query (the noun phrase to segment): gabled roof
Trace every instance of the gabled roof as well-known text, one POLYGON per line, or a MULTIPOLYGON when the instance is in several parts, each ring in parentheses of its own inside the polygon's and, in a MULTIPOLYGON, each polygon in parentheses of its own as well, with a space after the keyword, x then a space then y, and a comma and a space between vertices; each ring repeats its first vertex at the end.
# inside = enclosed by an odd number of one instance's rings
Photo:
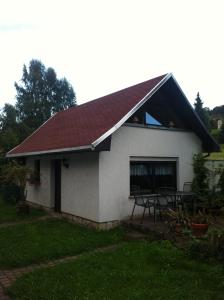
MULTIPOLYGON (((96 147, 116 130, 155 93, 162 86, 171 78, 173 78, 173 74, 166 74, 152 79, 119 91, 97 99, 68 109, 57 113, 35 131, 35 132, 16 147, 7 153, 7 157, 25 156, 49 153, 66 152, 88 149, 93 149, 96 147)), ((206 131, 201 122, 193 112, 193 117, 197 119, 198 125, 202 131, 206 131)), ((210 137, 208 133, 203 132, 204 135, 210 137)), ((189 109, 193 111, 189 103, 189 109)), ((178 84, 176 84, 178 89, 180 90, 178 84)))

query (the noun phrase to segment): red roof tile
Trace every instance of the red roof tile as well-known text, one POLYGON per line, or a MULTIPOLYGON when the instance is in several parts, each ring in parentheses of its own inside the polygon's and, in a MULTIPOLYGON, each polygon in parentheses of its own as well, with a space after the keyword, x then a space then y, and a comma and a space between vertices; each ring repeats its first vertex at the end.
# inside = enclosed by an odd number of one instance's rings
POLYGON ((163 75, 155 78, 111 94, 69 109, 60 112, 56 114, 40 127, 30 136, 19 145, 8 153, 9 156, 26 153, 35 152, 46 152, 56 150, 72 148, 90 145, 110 129, 118 122, 156 86, 166 75, 163 75))

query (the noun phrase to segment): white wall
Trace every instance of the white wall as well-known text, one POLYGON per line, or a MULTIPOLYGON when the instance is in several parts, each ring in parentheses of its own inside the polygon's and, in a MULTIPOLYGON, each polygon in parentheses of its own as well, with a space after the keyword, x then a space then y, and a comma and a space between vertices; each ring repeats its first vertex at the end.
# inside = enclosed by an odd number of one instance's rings
MULTIPOLYGON (((201 151, 201 145, 200 141, 193 133, 181 131, 153 129, 145 128, 123 126, 112 135, 111 150, 98 153, 94 152, 77 153, 70 155, 63 154, 51 156, 40 157, 41 186, 27 185, 27 200, 36 203, 49 207, 54 207, 54 176, 51 166, 52 159, 62 159, 65 157, 69 159, 69 168, 62 167, 61 211, 97 222, 106 222, 120 220, 130 215, 133 205, 133 200, 129 200, 130 188, 130 159, 133 157, 144 157, 145 159, 172 158, 178 160, 178 188, 181 189, 185 181, 191 181, 193 176, 192 163, 192 155, 201 151)), ((28 157, 27 164, 33 167, 34 159, 28 157)))
MULTIPOLYGON (((52 197, 51 192, 51 175, 50 160, 42 157, 40 160, 40 185, 30 185, 28 182, 26 187, 27 193, 27 200, 34 203, 42 205, 49 208, 53 207, 52 197)), ((34 170, 34 158, 28 158, 27 161, 27 166, 34 170)))
POLYGON ((123 126, 112 135, 111 147, 111 151, 107 152, 100 152, 99 161, 99 174, 100 208, 100 222, 119 220, 130 215, 133 207, 133 200, 129 200, 130 190, 130 157, 159 158, 176 158, 178 161, 177 167, 178 189, 182 189, 184 181, 192 181, 193 174, 192 163, 192 155, 201 151, 201 143, 195 134, 188 132, 172 130, 151 129, 147 128, 123 126))
POLYGON ((90 152, 88 153, 83 153, 75 154, 70 157, 70 163, 69 168, 62 167, 62 204, 61 208, 62 212, 64 212, 98 222, 99 220, 99 154, 95 152, 90 152))
MULTIPOLYGON (((61 159, 66 158, 69 162, 69 168, 64 167, 62 163, 61 172, 61 211, 98 222, 99 220, 99 154, 95 152, 88 152, 84 153, 80 153, 69 155, 63 154, 41 157, 36 157, 35 159, 40 159, 40 177, 41 185, 31 185, 27 184, 27 199, 28 201, 42 205, 46 207, 54 208, 54 170, 52 167, 52 161, 55 159, 61 159)), ((34 170, 34 158, 28 158, 27 165, 34 170)))

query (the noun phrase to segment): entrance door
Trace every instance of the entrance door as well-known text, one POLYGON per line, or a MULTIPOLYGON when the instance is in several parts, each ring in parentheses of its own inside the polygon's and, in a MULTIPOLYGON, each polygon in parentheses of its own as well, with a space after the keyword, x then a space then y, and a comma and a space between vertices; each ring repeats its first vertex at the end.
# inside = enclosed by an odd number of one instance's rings
POLYGON ((55 181, 55 206, 54 208, 56 212, 61 212, 61 160, 58 159, 54 161, 54 165, 55 181))

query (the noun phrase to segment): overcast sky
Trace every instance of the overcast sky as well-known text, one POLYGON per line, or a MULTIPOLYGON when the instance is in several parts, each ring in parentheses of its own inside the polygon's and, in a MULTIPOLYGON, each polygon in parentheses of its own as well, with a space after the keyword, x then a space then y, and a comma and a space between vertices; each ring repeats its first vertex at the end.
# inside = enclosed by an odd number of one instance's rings
POLYGON ((192 104, 199 90, 205 106, 212 108, 218 105, 224 105, 223 81, 224 59, 224 0, 219 0, 144 0, 47 0, 0 0, 0 108, 7 102, 14 104, 16 92, 14 86, 14 81, 19 81, 22 75, 23 64, 28 64, 32 58, 41 60, 48 67, 53 67, 59 77, 66 77, 74 87, 77 97, 78 104, 82 103, 162 74, 172 72, 192 104))

